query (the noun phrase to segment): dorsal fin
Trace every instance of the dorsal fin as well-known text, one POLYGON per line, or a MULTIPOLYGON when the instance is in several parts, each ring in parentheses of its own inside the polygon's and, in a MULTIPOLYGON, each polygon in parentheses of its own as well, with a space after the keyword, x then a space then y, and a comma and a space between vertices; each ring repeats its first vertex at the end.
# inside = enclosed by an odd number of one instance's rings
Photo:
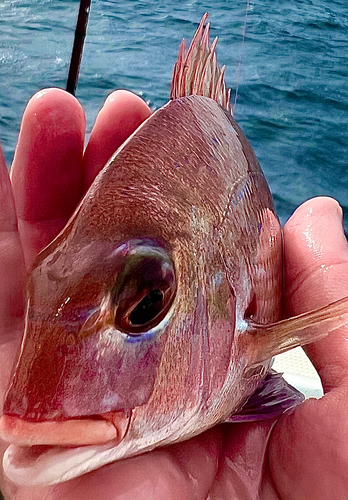
POLYGON ((172 81, 170 98, 173 99, 190 95, 201 95, 212 98, 232 114, 230 102, 230 90, 226 89, 224 79, 225 65, 220 69, 218 65, 215 50, 217 42, 217 37, 210 45, 209 36, 210 23, 203 27, 208 15, 206 12, 203 17, 187 52, 185 54, 185 40, 183 39, 180 46, 179 55, 174 67, 172 81))

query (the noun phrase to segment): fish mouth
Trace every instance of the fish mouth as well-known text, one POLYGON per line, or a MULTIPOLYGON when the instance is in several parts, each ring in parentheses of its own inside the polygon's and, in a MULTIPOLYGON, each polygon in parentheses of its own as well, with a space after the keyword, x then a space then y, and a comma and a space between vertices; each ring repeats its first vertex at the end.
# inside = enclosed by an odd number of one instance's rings
POLYGON ((91 471, 110 461, 106 458, 116 446, 111 442, 103 445, 71 447, 65 446, 36 445, 32 446, 23 446, 11 444, 5 452, 3 460, 3 470, 8 479, 17 485, 22 486, 48 486, 64 482, 91 471), (99 465, 101 459, 103 462, 99 465))
POLYGON ((67 480, 94 469, 96 462, 101 455, 116 447, 124 439, 130 424, 131 414, 118 411, 96 416, 92 418, 83 418, 58 421, 31 422, 9 415, 3 415, 0 419, 0 437, 11 444, 5 452, 3 463, 5 473, 14 483, 27 486, 56 484, 67 480))
POLYGON ((0 436, 3 440, 12 444, 24 446, 44 445, 69 446, 99 445, 112 441, 120 442, 124 437, 128 429, 131 414, 121 411, 117 411, 91 417, 77 418, 58 421, 50 421, 34 422, 10 415, 3 415, 0 419, 0 436))

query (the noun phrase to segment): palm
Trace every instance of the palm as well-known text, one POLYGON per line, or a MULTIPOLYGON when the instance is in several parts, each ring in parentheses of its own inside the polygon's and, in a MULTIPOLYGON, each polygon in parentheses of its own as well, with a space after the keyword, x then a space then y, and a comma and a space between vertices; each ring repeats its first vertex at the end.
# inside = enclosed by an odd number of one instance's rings
MULTIPOLYGON (((308 401, 289 415, 284 415, 279 421, 219 426, 189 441, 106 466, 80 478, 50 488, 18 489, 3 478, 2 485, 6 498, 19 500, 54 499, 76 500, 101 498, 105 500, 176 499, 266 499, 340 499, 346 497, 348 488, 345 473, 348 457, 348 450, 344 449, 348 412, 342 403, 346 389, 347 360, 344 330, 311 348, 311 355, 323 378, 324 384, 330 392, 320 401, 308 401)), ((23 292, 25 285, 25 267, 29 267, 36 255, 63 227, 85 190, 113 151, 149 114, 148 107, 132 94, 119 92, 107 103, 96 122, 87 151, 83 153, 85 126, 83 111, 77 101, 62 91, 52 90, 31 101, 23 121, 19 142, 12 169, 12 185, 18 216, 18 231, 4 162, 0 167, 0 198, 2 210, 0 217, 0 288, 1 362, 0 389, 2 397, 7 386, 13 361, 18 350, 23 328, 23 292)), ((337 228, 336 205, 331 201, 317 200, 301 209, 288 224, 285 232, 287 269, 288 313, 293 315, 348 294, 348 287, 342 279, 347 266, 346 241, 337 228), (300 240, 310 225, 313 238, 323 246, 321 261, 314 249, 300 240), (322 243, 321 221, 329 222, 333 237, 322 243), (317 290, 324 279, 327 286, 320 287, 321 293, 307 294, 310 289, 317 290), (320 273, 323 263, 328 269, 324 277, 320 273), (315 207, 311 220, 307 215, 315 207), (320 219, 324 207, 327 214, 320 219)))

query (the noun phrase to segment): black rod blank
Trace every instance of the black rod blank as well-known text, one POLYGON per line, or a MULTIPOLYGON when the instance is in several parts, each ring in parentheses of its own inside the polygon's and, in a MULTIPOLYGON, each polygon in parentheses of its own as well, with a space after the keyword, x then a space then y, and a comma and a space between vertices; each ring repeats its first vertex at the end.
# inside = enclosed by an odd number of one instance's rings
POLYGON ((74 96, 77 84, 82 56, 84 42, 86 34, 88 19, 90 8, 91 0, 80 0, 80 4, 76 28, 72 53, 70 64, 69 73, 67 83, 66 90, 74 96))

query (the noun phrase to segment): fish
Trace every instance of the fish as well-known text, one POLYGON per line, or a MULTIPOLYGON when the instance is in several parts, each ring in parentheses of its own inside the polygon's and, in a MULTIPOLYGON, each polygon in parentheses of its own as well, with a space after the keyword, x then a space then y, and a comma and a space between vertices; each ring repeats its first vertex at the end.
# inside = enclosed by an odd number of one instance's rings
POLYGON ((28 279, 26 324, 20 353, 6 397, 0 424, 0 437, 10 443, 3 460, 4 472, 13 483, 27 486, 56 484, 84 474, 111 462, 190 438, 222 422, 247 422, 275 418, 302 401, 304 397, 272 369, 272 358, 281 352, 319 340, 346 321, 348 298, 290 319, 282 319, 282 232, 268 185, 249 142, 234 119, 224 79, 224 66, 220 69, 216 56, 216 39, 211 43, 205 13, 187 52, 183 40, 173 74, 170 100, 143 123, 115 153, 97 177, 63 230, 37 257, 28 279))

